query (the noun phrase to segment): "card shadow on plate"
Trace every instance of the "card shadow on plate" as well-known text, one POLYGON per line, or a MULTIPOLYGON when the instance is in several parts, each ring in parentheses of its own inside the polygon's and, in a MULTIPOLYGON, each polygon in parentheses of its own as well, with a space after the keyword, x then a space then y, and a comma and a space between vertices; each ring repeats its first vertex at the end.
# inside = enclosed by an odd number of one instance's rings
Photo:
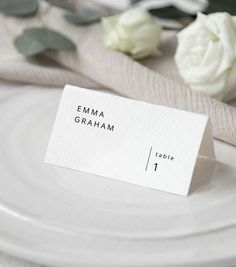
POLYGON ((189 194, 191 195, 197 192, 210 190, 215 186, 220 186, 223 188, 224 186, 228 186, 229 182, 230 182, 232 186, 236 186, 236 175, 234 180, 233 178, 232 180, 232 167, 223 163, 219 161, 207 158, 202 157, 198 157, 196 165, 194 171, 190 188, 189 194))

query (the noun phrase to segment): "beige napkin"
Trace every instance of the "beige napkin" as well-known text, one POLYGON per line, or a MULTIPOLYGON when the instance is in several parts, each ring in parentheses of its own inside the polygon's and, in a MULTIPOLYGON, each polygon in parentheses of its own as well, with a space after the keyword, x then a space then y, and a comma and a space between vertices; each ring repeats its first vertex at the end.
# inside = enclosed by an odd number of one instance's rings
POLYGON ((51 85, 62 85, 69 83, 95 88, 105 87, 115 91, 119 94, 132 98, 153 103, 200 113, 207 114, 211 117, 214 137, 236 146, 236 108, 223 103, 211 98, 192 91, 183 83, 179 77, 174 64, 173 59, 175 40, 175 34, 165 36, 162 45, 163 55, 159 58, 143 61, 142 63, 134 61, 127 56, 123 54, 106 49, 102 43, 102 30, 100 24, 89 26, 80 27, 69 24, 62 18, 61 11, 56 8, 52 8, 45 18, 45 24, 63 33, 75 41, 77 45, 77 50, 73 52, 62 51, 50 53, 46 55, 67 69, 62 69, 58 67, 42 64, 39 66, 26 61, 23 57, 16 53, 12 44, 12 39, 26 26, 38 23, 33 19, 19 19, 0 17, 0 32, 2 40, 0 42, 1 53, 0 60, 0 77, 7 79, 51 85))

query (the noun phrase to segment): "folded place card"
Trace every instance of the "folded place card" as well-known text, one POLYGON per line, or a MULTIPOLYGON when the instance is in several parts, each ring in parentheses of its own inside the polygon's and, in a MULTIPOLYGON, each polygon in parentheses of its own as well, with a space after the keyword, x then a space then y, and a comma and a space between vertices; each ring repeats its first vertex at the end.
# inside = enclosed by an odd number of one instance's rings
POLYGON ((208 116, 142 102, 78 87, 66 85, 60 103, 47 151, 45 162, 82 171, 105 177, 186 196, 188 193, 194 168, 199 154, 209 158, 214 158, 214 149, 210 122, 208 116))

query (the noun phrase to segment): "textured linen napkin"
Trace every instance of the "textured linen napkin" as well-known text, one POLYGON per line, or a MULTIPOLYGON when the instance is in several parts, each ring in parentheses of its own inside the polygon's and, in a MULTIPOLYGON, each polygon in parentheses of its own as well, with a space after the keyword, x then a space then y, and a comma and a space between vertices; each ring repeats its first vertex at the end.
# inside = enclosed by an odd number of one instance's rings
POLYGON ((69 83, 95 88, 105 87, 127 97, 152 103, 186 110, 210 115, 212 121, 214 137, 236 146, 236 108, 211 98, 190 90, 181 80, 178 75, 176 69, 173 59, 175 35, 164 40, 162 44, 163 54, 160 58, 138 62, 134 61, 124 54, 106 49, 102 43, 102 30, 100 24, 80 27, 69 24, 63 18, 60 10, 56 8, 52 8, 44 18, 45 24, 50 27, 63 33, 72 39, 77 45, 77 50, 72 52, 64 51, 47 53, 47 57, 59 63, 64 69, 43 64, 39 65, 33 64, 27 61, 15 51, 11 41, 16 35, 20 33, 25 26, 37 25, 37 20, 33 19, 18 19, 7 17, 0 17, 0 29, 1 39, 0 77, 13 80, 51 85, 62 85, 69 83))

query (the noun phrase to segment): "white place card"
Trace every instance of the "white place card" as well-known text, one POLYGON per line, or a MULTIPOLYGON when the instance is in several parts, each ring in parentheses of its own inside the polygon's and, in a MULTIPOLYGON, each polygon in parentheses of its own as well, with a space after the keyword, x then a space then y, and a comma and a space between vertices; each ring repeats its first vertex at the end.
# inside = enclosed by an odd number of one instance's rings
POLYGON ((210 122, 208 116, 142 102, 78 87, 66 85, 60 103, 47 151, 45 161, 52 164, 122 181, 182 195, 187 196, 198 154, 210 158, 214 158, 214 149, 210 122))

